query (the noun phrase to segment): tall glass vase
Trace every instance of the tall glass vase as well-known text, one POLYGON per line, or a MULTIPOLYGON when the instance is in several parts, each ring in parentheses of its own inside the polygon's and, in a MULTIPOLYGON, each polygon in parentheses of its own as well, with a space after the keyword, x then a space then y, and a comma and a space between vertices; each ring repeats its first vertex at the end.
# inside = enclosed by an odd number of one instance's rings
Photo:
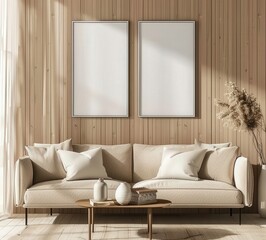
POLYGON ((258 211, 261 217, 262 217, 266 218, 266 165, 262 165, 258 183, 258 211))

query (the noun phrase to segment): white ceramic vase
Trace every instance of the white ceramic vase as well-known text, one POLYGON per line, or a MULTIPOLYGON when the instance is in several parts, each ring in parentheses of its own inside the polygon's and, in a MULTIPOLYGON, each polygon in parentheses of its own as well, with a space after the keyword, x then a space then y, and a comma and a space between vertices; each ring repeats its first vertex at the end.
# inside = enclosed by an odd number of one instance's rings
POLYGON ((106 201, 108 197, 108 191, 107 184, 105 183, 103 178, 99 178, 99 180, 94 184, 94 188, 93 195, 95 201, 106 201))
POLYGON ((115 194, 115 198, 117 202, 121 205, 126 205, 130 202, 131 198, 131 188, 129 184, 125 182, 124 182, 120 183, 120 184, 116 190, 115 194))
POLYGON ((262 165, 258 183, 258 211, 261 217, 262 217, 266 218, 266 165, 262 165))

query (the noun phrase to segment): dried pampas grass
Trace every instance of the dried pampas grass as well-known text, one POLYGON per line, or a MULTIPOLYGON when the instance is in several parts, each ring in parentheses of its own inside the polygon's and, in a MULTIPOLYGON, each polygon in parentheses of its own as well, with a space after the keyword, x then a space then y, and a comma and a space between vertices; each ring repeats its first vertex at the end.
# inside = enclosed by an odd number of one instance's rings
POLYGON ((217 118, 224 121, 224 125, 232 128, 239 131, 247 131, 251 134, 253 138, 253 142, 259 157, 260 164, 266 164, 264 153, 264 150, 262 145, 261 132, 266 132, 264 118, 262 114, 260 106, 257 102, 256 98, 252 94, 248 94, 245 89, 240 90, 234 82, 226 82, 226 91, 225 95, 228 101, 229 102, 225 102, 221 100, 215 100, 215 104, 222 109, 217 115, 217 118))

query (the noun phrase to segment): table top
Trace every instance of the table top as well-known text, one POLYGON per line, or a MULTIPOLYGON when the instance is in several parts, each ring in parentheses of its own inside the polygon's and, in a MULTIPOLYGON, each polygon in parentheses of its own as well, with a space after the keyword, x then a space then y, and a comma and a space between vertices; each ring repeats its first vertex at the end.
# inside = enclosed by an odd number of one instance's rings
POLYGON ((114 201, 114 204, 108 205, 100 205, 92 206, 90 203, 90 199, 84 199, 76 201, 76 204, 82 207, 91 208, 145 208, 163 208, 169 206, 171 203, 171 201, 163 199, 157 199, 157 203, 139 205, 135 204, 123 205, 121 205, 114 201))

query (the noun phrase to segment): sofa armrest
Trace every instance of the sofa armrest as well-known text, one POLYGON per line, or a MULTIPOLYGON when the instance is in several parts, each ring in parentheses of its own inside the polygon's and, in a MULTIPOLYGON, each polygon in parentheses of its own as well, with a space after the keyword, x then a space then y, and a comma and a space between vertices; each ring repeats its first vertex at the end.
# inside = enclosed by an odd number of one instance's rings
POLYGON ((27 156, 26 157, 20 158, 16 161, 15 172, 15 202, 17 207, 20 206, 22 206, 24 202, 24 195, 26 191, 33 183, 33 168, 31 159, 27 156))
POLYGON ((254 182, 253 169, 247 158, 241 156, 239 157, 238 157, 235 163, 234 170, 234 179, 236 188, 238 189, 242 192, 243 196, 243 201, 245 206, 251 207, 253 202, 254 182))

